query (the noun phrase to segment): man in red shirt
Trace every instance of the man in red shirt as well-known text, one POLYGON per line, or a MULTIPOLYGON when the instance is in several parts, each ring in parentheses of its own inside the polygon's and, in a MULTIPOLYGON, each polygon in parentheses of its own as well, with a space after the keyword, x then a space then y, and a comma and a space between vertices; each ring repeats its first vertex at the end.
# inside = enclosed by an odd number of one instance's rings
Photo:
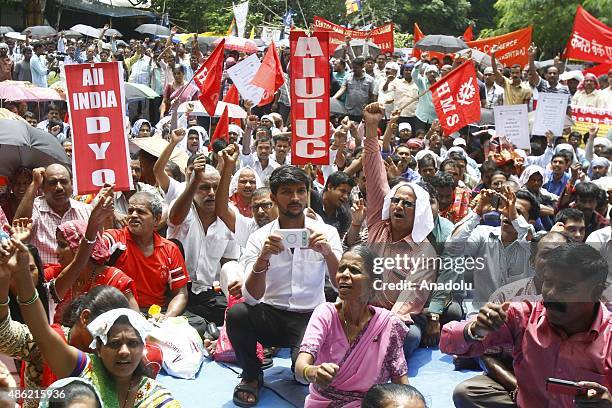
POLYGON ((605 287, 608 270, 607 263, 597 250, 582 243, 568 243, 552 249, 547 253, 543 268, 542 301, 534 302, 527 301, 499 304, 489 303, 481 309, 476 319, 460 322, 451 322, 443 327, 440 345, 441 352, 467 357, 481 356, 487 349, 509 343, 513 344, 513 364, 518 386, 511 394, 498 391, 478 377, 467 380, 455 389, 453 399, 457 407, 489 406, 548 407, 562 408, 579 407, 612 407, 612 368, 612 315, 599 299, 605 287), (584 390, 574 397, 549 390, 546 385, 548 377, 578 382, 584 390))
POLYGON ((183 257, 178 247, 172 242, 160 236, 156 231, 162 215, 162 204, 158 197, 148 192, 139 192, 130 197, 128 211, 128 226, 121 229, 113 229, 104 231, 104 237, 111 249, 111 259, 115 259, 114 265, 123 271, 136 282, 137 298, 141 309, 147 309, 152 305, 160 305, 166 312, 155 316, 155 318, 170 317, 181 315, 187 303, 187 284, 189 280, 183 257), (167 298, 166 294, 168 287, 171 292, 171 299, 167 298))

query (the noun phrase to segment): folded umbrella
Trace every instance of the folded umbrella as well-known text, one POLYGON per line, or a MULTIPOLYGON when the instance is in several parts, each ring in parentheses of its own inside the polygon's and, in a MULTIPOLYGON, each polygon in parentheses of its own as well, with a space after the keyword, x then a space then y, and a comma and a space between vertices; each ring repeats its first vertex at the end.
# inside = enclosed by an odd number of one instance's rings
POLYGON ((160 25, 152 24, 143 24, 141 25, 134 30, 142 34, 161 35, 170 35, 171 33, 170 29, 166 27, 160 25))
POLYGON ((26 167, 31 168, 40 167, 44 167, 54 163, 70 164, 64 149, 58 139, 46 131, 35 128, 21 121, 5 119, 0 119, 0 175, 7 176, 12 176, 19 167, 26 167))
POLYGON ((25 29, 22 34, 30 33, 34 39, 40 39, 55 36, 57 33, 57 31, 51 27, 46 25, 42 25, 38 26, 32 26, 25 29))
POLYGON ((14 32, 15 31, 12 27, 8 26, 0 26, 0 35, 2 35, 6 34, 10 32, 14 32))
POLYGON ((444 35, 427 35, 416 43, 415 47, 424 51, 432 51, 444 53, 454 53, 469 48, 464 41, 456 37, 444 35))
POLYGON ((100 30, 91 26, 86 25, 82 24, 77 24, 70 29, 89 37, 95 38, 99 38, 101 33, 100 30))

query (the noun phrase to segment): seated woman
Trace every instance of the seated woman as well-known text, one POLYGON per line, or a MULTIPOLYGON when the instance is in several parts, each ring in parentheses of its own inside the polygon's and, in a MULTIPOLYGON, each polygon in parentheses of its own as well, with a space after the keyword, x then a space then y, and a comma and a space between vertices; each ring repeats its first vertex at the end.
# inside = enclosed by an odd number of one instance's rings
POLYGON ((59 264, 46 265, 45 272, 46 280, 50 282, 51 295, 57 303, 53 323, 60 323, 66 307, 77 297, 88 292, 96 286, 105 285, 116 287, 125 295, 132 309, 138 310, 138 304, 134 295, 136 291, 135 282, 118 268, 106 266, 106 261, 110 258, 110 253, 98 232, 107 219, 113 216, 112 205, 105 209, 100 199, 94 208, 88 221, 80 220, 69 221, 60 224, 56 232, 56 236, 58 245, 57 252, 59 264), (107 214, 103 215, 106 210, 107 214))
POLYGON ((155 407, 160 408, 181 406, 173 399, 170 393, 158 383, 145 375, 146 369, 142 362, 145 350, 145 339, 151 327, 144 317, 137 312, 127 308, 113 309, 101 314, 88 324, 87 328, 94 339, 90 346, 95 349, 95 354, 86 353, 66 343, 65 339, 49 326, 45 318, 43 308, 29 274, 28 253, 27 248, 18 239, 12 238, 9 245, 3 242, 4 252, 15 252, 15 260, 2 269, 15 276, 22 314, 45 361, 56 375, 61 378, 78 376, 91 381, 102 397, 103 405, 109 407, 155 407))
POLYGON ((310 393, 306 398, 305 407, 359 407, 366 392, 375 384, 391 381, 398 384, 408 384, 407 366, 402 347, 408 328, 397 317, 388 310, 368 305, 374 291, 374 254, 364 246, 357 246, 345 253, 341 258, 335 278, 339 292, 340 301, 336 303, 324 303, 314 310, 304 336, 296 364, 295 373, 298 381, 310 383, 310 393))
POLYGON ((90 382, 78 377, 68 377, 54 382, 48 389, 49 393, 41 401, 39 408, 72 408, 76 407, 83 408, 102 408, 101 404, 102 400, 98 392, 90 382))
POLYGON ((252 168, 248 167, 243 167, 234 174, 230 182, 229 191, 230 202, 237 208, 241 215, 249 218, 253 216, 251 206, 251 199, 254 191, 258 188, 263 187, 263 184, 258 176, 252 168))

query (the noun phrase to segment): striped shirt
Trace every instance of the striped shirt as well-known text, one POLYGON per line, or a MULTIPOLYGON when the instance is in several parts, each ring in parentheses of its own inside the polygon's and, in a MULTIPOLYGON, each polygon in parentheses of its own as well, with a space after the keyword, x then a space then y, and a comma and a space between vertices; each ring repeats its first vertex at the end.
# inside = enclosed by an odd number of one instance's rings
POLYGON ((87 221, 91 212, 91 206, 87 204, 70 199, 70 208, 61 216, 54 212, 49 206, 44 196, 39 196, 34 199, 32 215, 33 224, 32 227, 32 234, 30 238, 30 243, 38 248, 43 264, 58 263, 58 259, 56 253, 57 246, 56 231, 59 225, 68 221, 83 220, 87 221))

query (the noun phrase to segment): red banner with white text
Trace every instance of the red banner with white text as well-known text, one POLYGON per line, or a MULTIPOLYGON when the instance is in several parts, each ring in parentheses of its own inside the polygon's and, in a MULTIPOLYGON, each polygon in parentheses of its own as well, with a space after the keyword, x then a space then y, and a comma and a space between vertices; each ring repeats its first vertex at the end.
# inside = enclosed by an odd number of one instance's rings
POLYGON ((574 122, 572 129, 584 134, 594 125, 599 127, 599 135, 606 135, 612 126, 612 111, 604 109, 582 106, 571 105, 571 117, 574 122))
POLYGON ((314 16, 314 27, 315 31, 330 31, 329 39, 330 49, 330 54, 334 52, 338 46, 345 44, 345 38, 349 37, 352 39, 365 39, 367 38, 379 47, 382 53, 394 53, 394 23, 389 23, 366 31, 354 30, 346 28, 331 22, 318 16, 314 16))
POLYGON ((432 100, 442 128, 446 137, 469 124, 479 121, 481 112, 479 89, 476 76, 476 71, 472 61, 468 60, 430 87, 432 95, 432 100))
POLYGON ((329 151, 330 129, 329 122, 330 112, 329 43, 329 32, 325 31, 315 32, 309 37, 305 31, 291 31, 290 35, 291 57, 290 64, 291 120, 293 133, 292 140, 291 158, 292 164, 299 165, 311 164, 320 165, 328 165, 330 160, 329 151))
POLYGON ((505 66, 510 66, 514 64, 519 64, 522 66, 528 65, 528 49, 531 44, 532 36, 532 26, 499 36, 489 38, 466 42, 469 47, 476 49, 487 54, 491 54, 492 47, 497 46, 496 59, 505 66))
POLYGON ((105 183, 114 184, 116 191, 126 191, 134 189, 130 166, 128 143, 125 131, 125 107, 122 65, 118 62, 105 62, 105 63, 65 65, 67 100, 73 140, 73 151, 72 160, 74 189, 76 194, 84 194, 97 193, 105 183))
POLYGON ((612 61, 612 29, 591 15, 579 5, 576 14, 573 27, 573 31, 567 45, 567 50, 564 57, 567 58, 595 62, 607 63, 612 61))

